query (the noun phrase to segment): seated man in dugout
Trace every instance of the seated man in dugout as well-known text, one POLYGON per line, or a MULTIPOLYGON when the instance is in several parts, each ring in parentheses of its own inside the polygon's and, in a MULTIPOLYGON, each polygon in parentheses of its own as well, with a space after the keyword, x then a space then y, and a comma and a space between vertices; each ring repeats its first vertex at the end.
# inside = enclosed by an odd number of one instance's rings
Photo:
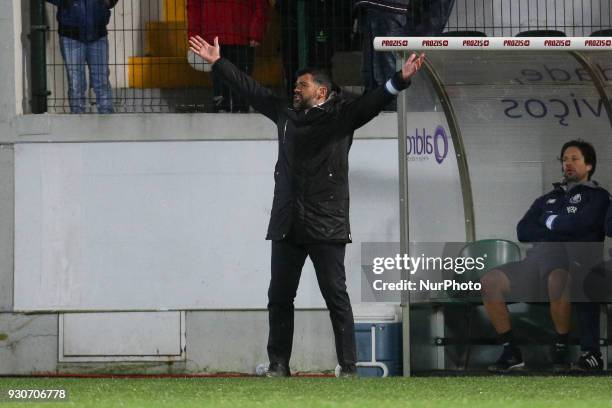
MULTIPOLYGON (((553 324, 556 332, 556 340, 552 349, 553 370, 560 372, 569 370, 568 353, 568 338, 571 322, 570 281, 570 265, 573 243, 602 242, 605 237, 605 219, 609 201, 609 193, 591 179, 596 169, 596 154, 592 144, 579 140, 572 140, 563 145, 560 156, 563 178, 560 183, 554 183, 553 190, 536 199, 517 226, 518 241, 533 244, 524 260, 508 263, 487 272, 481 279, 484 306, 503 347, 501 355, 495 364, 488 367, 491 372, 525 369, 525 364, 513 334, 510 317, 506 302, 548 301, 553 324)), ((581 348, 583 352, 575 367, 599 369, 603 366, 597 342, 588 328, 595 317, 588 303, 576 303, 581 333, 581 348), (594 366, 583 363, 593 359, 599 363, 594 366)))

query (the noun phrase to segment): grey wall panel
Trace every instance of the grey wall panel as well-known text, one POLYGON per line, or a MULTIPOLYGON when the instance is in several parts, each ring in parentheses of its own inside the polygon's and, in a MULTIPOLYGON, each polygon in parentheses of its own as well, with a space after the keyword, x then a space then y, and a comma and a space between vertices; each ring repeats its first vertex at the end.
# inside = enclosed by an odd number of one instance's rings
POLYGON ((53 314, 35 315, 26 315, 7 313, 0 313, 0 374, 4 375, 9 374, 15 375, 20 374, 48 373, 56 372, 58 358, 58 324, 57 315, 53 314))
MULTIPOLYGON (((269 245, 264 238, 271 206, 276 143, 272 141, 58 144, 21 144, 16 146, 16 258, 15 310, 139 310, 211 308, 265 308, 269 271, 269 245)), ((355 243, 346 251, 349 291, 359 293, 359 241, 397 241, 397 185, 396 142, 392 139, 355 141, 351 161, 352 220, 355 243)), ((311 264, 307 263, 296 302, 298 307, 324 307, 311 264)))
MULTIPOLYGON (((268 323, 266 311, 255 311, 239 312, 231 311, 205 312, 187 312, 186 318, 187 336, 187 370, 191 372, 241 372, 254 373, 256 364, 268 362, 266 350, 268 323)), ((295 330, 291 366, 292 370, 305 371, 333 370, 337 363, 332 330, 329 315, 326 311, 297 311, 295 317, 295 330)))
POLYGON ((121 312, 119 313, 69 313, 60 315, 59 334, 59 362, 126 361, 177 361, 184 360, 185 325, 183 312, 121 312))
POLYGON ((21 6, 19 1, 5 1, 0 2, 0 39, 0 58, 3 62, 0 66, 0 130, 2 130, 3 125, 9 123, 12 118, 17 114, 16 87, 21 87, 21 75, 16 75, 15 69, 20 69, 19 64, 15 64, 15 58, 21 59, 21 45, 19 32, 21 31, 21 19, 20 10, 21 6), (17 79, 19 79, 19 84, 15 84, 17 79), (18 51, 16 53, 16 47, 18 47, 18 51))
POLYGON ((13 272, 14 214, 14 157, 13 146, 9 145, 0 145, 0 311, 11 311, 13 307, 13 272))

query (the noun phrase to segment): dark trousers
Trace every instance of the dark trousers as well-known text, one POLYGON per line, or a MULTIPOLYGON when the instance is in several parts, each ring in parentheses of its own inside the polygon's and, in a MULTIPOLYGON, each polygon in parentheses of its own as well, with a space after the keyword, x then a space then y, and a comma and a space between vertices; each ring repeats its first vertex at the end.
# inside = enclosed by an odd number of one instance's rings
POLYGON ((600 334, 600 303, 582 302, 577 302, 575 304, 580 332, 580 340, 581 350, 584 351, 599 352, 600 348, 599 342, 600 334))
MULTIPOLYGON (((213 75, 213 110, 216 112, 249 112, 249 105, 247 101, 239 95, 231 91, 229 86, 213 75)), ((248 45, 223 45, 222 56, 232 62, 240 69, 249 75, 252 73, 254 62, 254 49, 248 45)))
MULTIPOLYGON (((360 18, 360 30, 363 34, 362 75, 363 84, 366 92, 373 90, 382 85, 397 71, 395 53, 391 52, 378 52, 373 49, 373 42, 375 37, 384 36, 406 36, 406 15, 386 12, 373 8, 367 8, 360 18)), ((391 105, 396 105, 394 101, 391 105)))
POLYGON ((443 31, 449 19, 455 0, 415 0, 411 2, 407 16, 407 36, 439 36, 443 31))
POLYGON ((315 268, 318 284, 329 311, 335 338, 336 351, 339 364, 343 367, 353 367, 356 362, 356 352, 353 315, 349 297, 346 290, 344 262, 345 244, 296 244, 288 240, 272 241, 271 272, 271 279, 268 293, 269 335, 267 349, 270 363, 278 363, 288 366, 292 349, 294 326, 294 302, 302 269, 308 255, 311 259, 315 268))

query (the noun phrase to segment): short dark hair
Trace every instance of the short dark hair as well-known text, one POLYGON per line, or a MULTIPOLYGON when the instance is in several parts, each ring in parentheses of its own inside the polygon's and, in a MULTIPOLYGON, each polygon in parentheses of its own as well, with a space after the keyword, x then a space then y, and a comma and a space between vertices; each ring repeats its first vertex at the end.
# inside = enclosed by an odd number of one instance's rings
POLYGON ((575 140, 571 140, 565 143, 561 149, 559 160, 562 161, 564 153, 569 147, 574 147, 578 148, 581 152, 584 158, 585 163, 592 167, 588 174, 588 179, 590 180, 595 171, 597 162, 595 149, 592 144, 580 139, 575 140))
POLYGON ((313 77, 313 81, 319 85, 326 88, 328 91, 328 96, 333 92, 337 92, 338 88, 333 81, 331 76, 327 70, 320 68, 310 67, 306 67, 308 68, 301 69, 296 72, 296 78, 297 78, 303 75, 309 74, 313 77))

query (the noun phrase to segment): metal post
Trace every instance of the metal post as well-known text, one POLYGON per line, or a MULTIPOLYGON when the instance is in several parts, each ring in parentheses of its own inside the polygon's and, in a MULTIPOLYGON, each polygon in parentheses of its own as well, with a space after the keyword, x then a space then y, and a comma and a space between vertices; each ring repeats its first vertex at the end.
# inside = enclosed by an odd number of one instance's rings
POLYGON ((31 28, 30 32, 31 52, 32 113, 38 114, 47 112, 47 97, 49 93, 47 89, 46 78, 46 42, 45 38, 48 27, 45 20, 45 0, 31 0, 30 4, 31 8, 31 28))
POLYGON ((601 99, 611 125, 612 127, 612 103, 607 95, 606 88, 605 80, 594 67, 590 59, 586 57, 583 53, 577 51, 573 51, 568 53, 573 56, 577 61, 587 72, 591 78, 596 89, 601 99))
MULTIPOLYGON (((400 243, 400 254, 409 254, 409 213, 408 190, 408 171, 407 148, 407 125, 406 121, 407 99, 407 93, 404 91, 399 94, 397 105, 398 133, 399 169, 399 177, 400 243)), ((402 291, 401 296, 402 324, 402 344, 403 374, 406 378, 411 375, 410 358, 410 295, 409 291, 402 291)), ((408 54, 404 52, 398 55, 397 62, 400 70, 408 54)), ((403 269, 401 279, 409 280, 410 276, 409 272, 403 269)))

